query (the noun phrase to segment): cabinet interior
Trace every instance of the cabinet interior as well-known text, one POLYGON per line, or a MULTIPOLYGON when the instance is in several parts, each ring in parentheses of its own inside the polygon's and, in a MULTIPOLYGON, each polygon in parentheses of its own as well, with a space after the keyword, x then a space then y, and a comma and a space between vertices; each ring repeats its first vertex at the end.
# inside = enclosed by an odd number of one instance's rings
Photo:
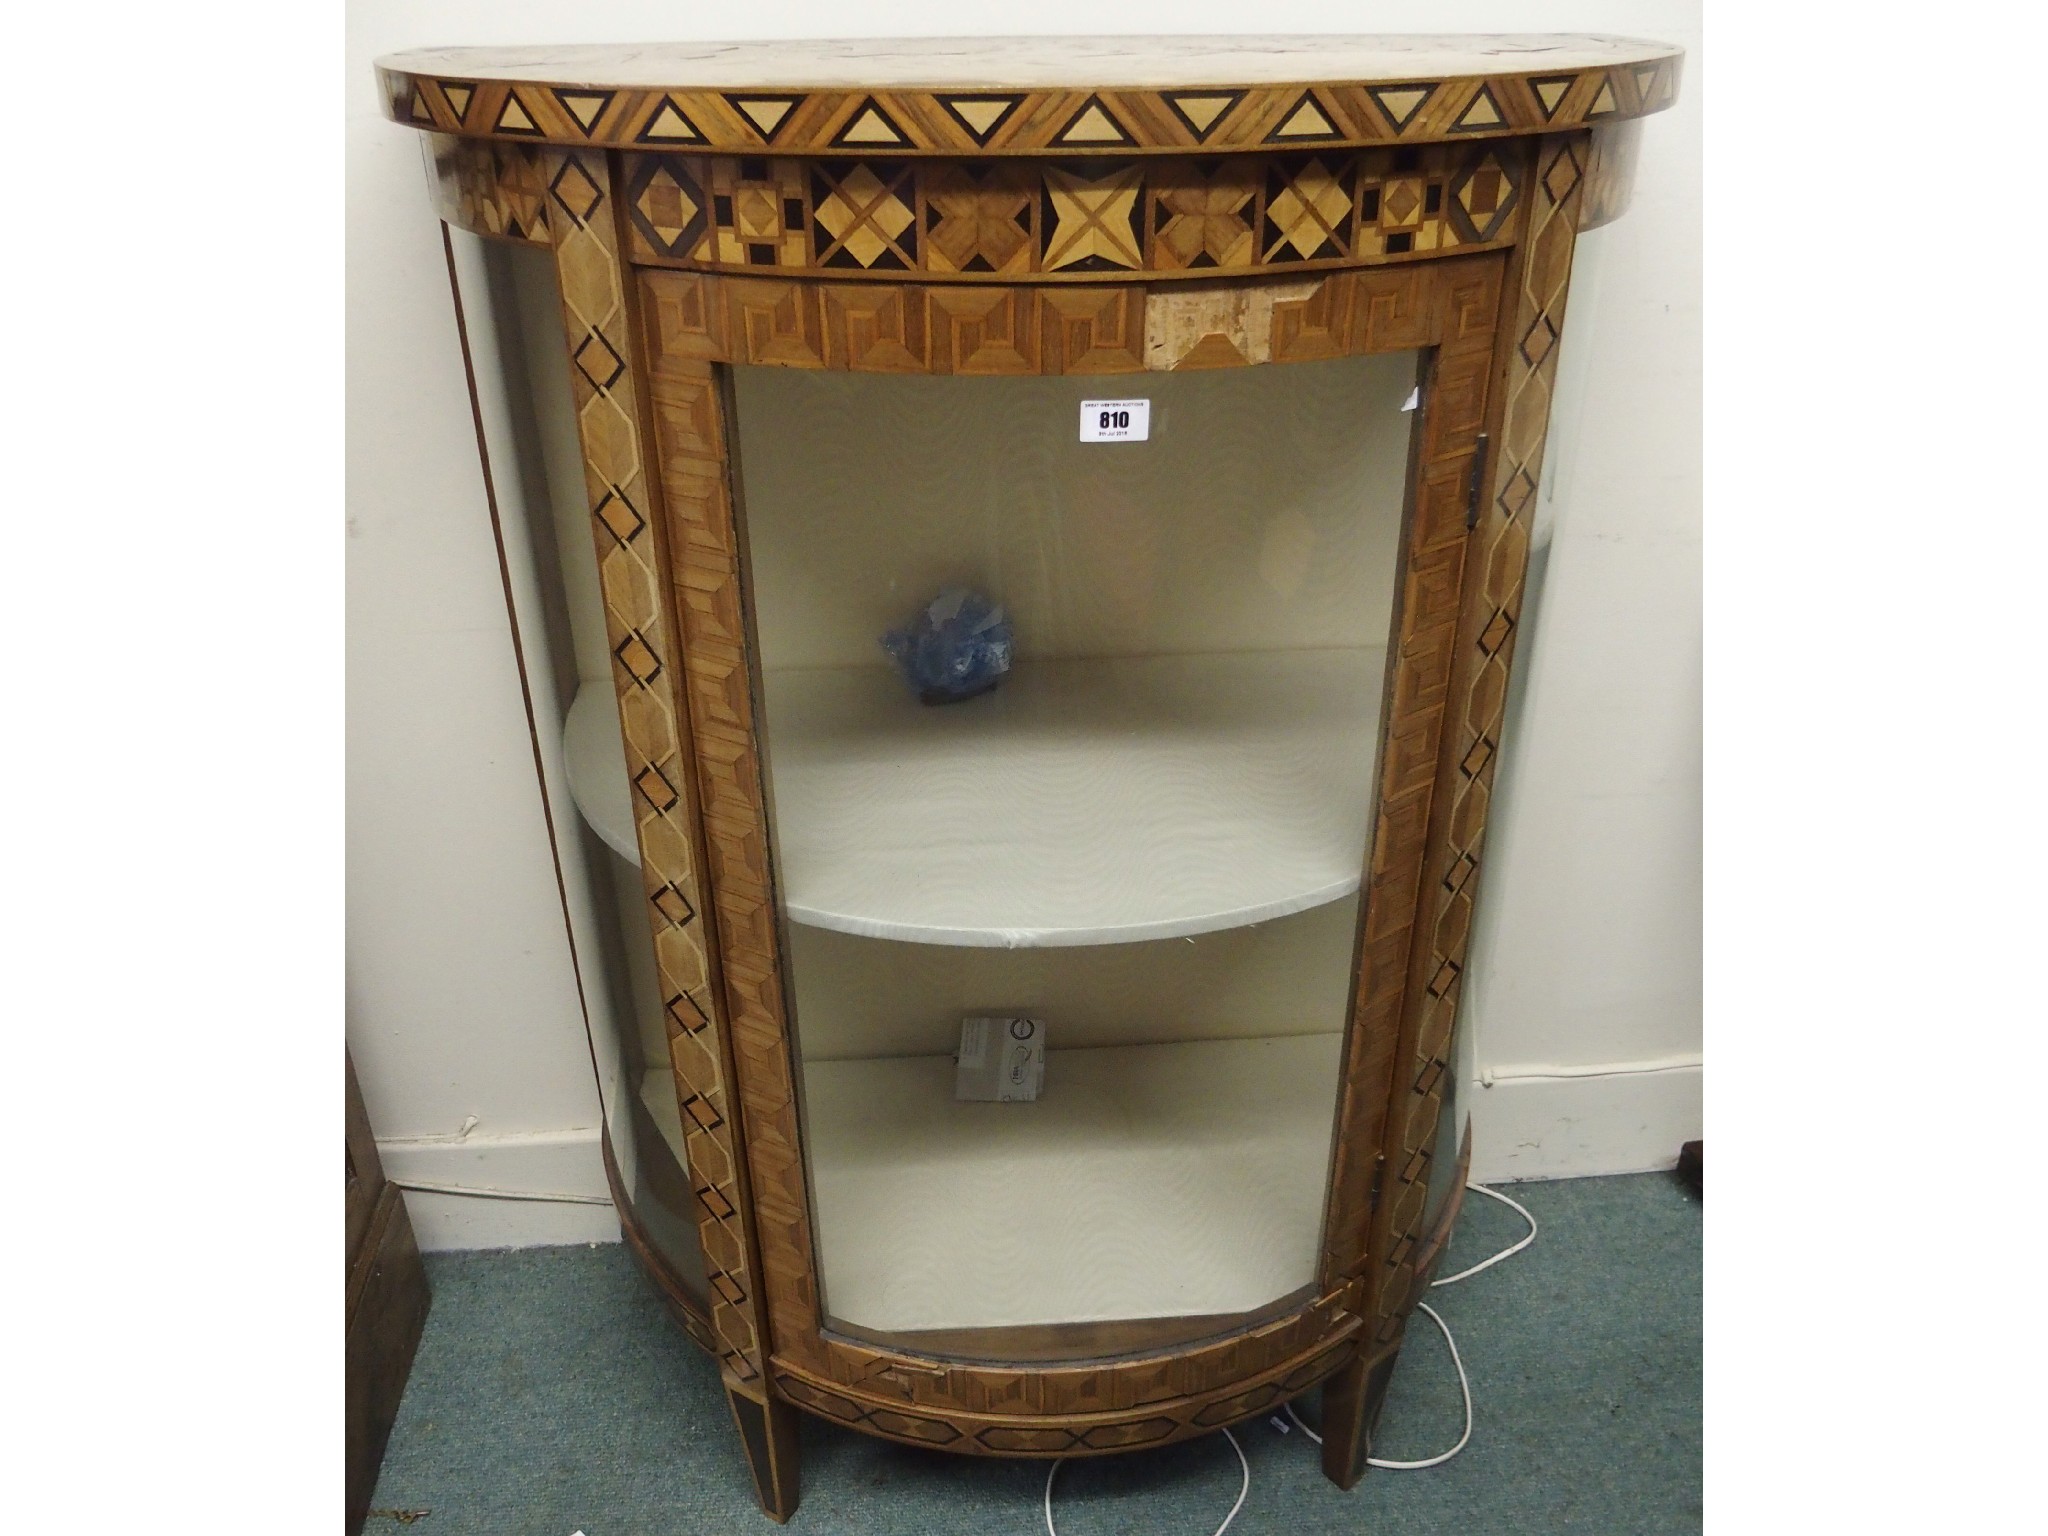
POLYGON ((734 369, 747 566, 820 1268, 828 1314, 862 1330, 914 1332, 1251 1312, 1314 1279, 1370 815, 1418 359, 1403 353, 1279 367, 1106 379, 872 377, 753 367, 734 369), (1015 665, 996 692, 952 705, 921 704, 878 641, 950 586, 1000 602, 1014 629, 1015 665), (995 1104, 956 1101, 952 1062, 963 1016, 1040 1017, 1050 1050, 1041 1100, 995 1104), (1148 398, 1151 432, 1144 443, 1081 443, 1083 400, 1148 398))

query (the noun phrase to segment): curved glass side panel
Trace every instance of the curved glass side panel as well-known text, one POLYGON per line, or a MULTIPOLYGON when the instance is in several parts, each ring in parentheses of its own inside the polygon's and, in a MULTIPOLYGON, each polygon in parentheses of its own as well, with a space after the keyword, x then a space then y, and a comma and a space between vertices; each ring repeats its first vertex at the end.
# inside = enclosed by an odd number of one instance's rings
POLYGON ((517 595, 527 675, 548 783, 556 839, 610 1143, 634 1219, 673 1277, 703 1303, 705 1274, 653 954, 613 690, 612 672, 553 259, 546 250, 495 241, 476 241, 486 296, 464 291, 473 348, 486 321, 508 387, 509 442, 492 444, 493 477, 517 595))

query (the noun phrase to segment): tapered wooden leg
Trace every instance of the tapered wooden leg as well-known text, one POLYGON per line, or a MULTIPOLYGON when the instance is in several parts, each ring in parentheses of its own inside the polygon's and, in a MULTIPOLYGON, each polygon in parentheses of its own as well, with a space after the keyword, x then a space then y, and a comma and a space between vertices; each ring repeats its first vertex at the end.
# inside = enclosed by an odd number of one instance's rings
POLYGON ((728 1401, 738 1428, 762 1510, 778 1524, 787 1521, 796 1509, 799 1497, 799 1450, 798 1411, 766 1391, 762 1397, 752 1396, 729 1380, 725 1384, 728 1401))
POLYGON ((1345 1490, 1351 1489, 1367 1469, 1371 1437, 1388 1390, 1398 1354, 1394 1349, 1373 1360, 1360 1357, 1326 1380, 1323 1388, 1322 1431, 1322 1463, 1325 1476, 1345 1490))

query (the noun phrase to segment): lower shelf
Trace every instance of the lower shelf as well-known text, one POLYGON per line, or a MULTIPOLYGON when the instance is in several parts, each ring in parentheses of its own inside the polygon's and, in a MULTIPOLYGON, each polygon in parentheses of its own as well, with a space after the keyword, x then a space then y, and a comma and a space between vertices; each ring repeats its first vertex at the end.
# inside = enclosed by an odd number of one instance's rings
POLYGON ((1056 1051, 1048 1056, 1044 1098, 1025 1104, 962 1103, 953 1099, 953 1061, 945 1056, 808 1062, 804 1071, 807 1128, 827 1312, 859 1328, 894 1332, 1238 1313, 1260 1308, 1315 1278, 1342 1037, 1334 1033, 1056 1051))

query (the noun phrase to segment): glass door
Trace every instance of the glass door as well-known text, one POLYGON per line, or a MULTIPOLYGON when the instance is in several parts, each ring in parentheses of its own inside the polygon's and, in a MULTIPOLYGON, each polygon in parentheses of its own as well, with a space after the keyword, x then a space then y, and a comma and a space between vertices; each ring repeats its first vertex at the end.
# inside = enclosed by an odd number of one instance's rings
POLYGON ((831 1327, 943 1350, 1013 1352, 1025 1329, 1144 1320, 1227 1321, 1286 1303, 1314 1282, 1356 951, 1420 357, 1408 351, 1311 363, 1111 379, 902 377, 734 368, 744 518, 762 689, 761 715, 823 1307, 831 1327), (1143 397, 1146 435, 1084 442, 1088 401, 1143 397))

